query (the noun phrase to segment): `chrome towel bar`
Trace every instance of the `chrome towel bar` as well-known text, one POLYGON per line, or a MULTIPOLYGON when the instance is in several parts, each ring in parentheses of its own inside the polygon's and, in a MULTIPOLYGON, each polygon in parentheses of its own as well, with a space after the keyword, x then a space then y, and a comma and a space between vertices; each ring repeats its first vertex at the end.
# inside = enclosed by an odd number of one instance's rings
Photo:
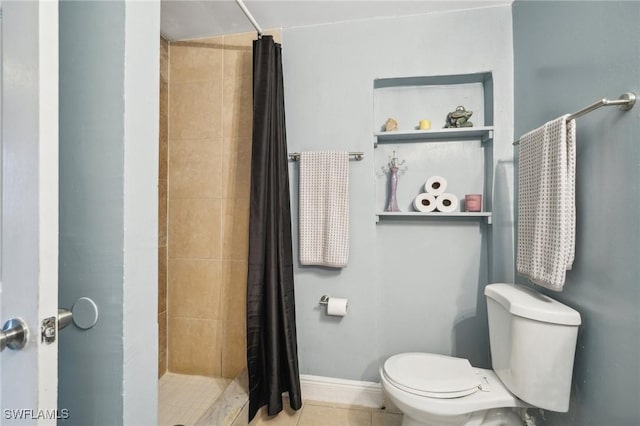
MULTIPOLYGON (((567 120, 575 119, 604 106, 620 106, 621 111, 627 111, 633 108, 636 101, 636 97, 635 93, 631 92, 623 93, 619 98, 615 100, 604 98, 568 116, 567 120)), ((519 141, 515 141, 512 145, 519 145, 519 141)))
MULTIPOLYGON (((349 156, 358 161, 362 160, 364 157, 364 152, 349 152, 349 156)), ((295 161, 299 161, 300 157, 300 153, 296 152, 289 154, 289 160, 295 161)))

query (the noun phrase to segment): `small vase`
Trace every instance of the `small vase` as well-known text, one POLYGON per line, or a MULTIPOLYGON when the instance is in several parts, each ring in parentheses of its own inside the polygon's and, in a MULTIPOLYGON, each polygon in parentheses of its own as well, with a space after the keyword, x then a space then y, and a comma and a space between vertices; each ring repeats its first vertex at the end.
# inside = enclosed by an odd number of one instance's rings
POLYGON ((400 210, 398 207, 397 202, 396 195, 398 179, 397 172, 398 174, 398 167, 390 167, 390 196, 388 205, 384 211, 391 212, 399 212, 400 210))

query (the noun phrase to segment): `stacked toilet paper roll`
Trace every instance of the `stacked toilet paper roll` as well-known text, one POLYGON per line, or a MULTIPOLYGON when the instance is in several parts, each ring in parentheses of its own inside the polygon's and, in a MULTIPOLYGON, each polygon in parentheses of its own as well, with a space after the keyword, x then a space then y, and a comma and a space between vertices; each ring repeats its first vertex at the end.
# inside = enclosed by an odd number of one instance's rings
POLYGON ((437 202, 436 209, 441 212, 445 213, 449 213, 454 212, 458 210, 459 201, 457 197, 450 193, 444 193, 437 197, 437 202))
POLYGON ((447 183, 446 179, 440 176, 433 176, 426 180, 424 187, 426 193, 430 194, 437 197, 445 193, 446 187, 447 187, 447 183))
POLYGON ((437 204, 436 198, 432 195, 428 193, 420 193, 414 200, 413 205, 415 210, 421 212, 433 212, 436 208, 436 202, 437 204))
POLYGON ((430 212, 437 211, 445 213, 450 213, 458 210, 459 202, 458 198, 453 194, 445 192, 446 191, 447 183, 446 179, 440 176, 431 176, 425 183, 424 188, 425 192, 418 195, 414 200, 413 204, 416 211, 423 212, 430 212))

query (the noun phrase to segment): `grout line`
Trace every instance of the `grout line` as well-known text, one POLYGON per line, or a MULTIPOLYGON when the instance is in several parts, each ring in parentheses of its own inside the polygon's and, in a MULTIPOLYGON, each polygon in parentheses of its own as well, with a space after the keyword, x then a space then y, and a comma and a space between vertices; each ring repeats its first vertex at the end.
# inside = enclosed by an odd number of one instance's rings
POLYGON ((170 257, 167 259, 172 260, 185 260, 206 261, 229 262, 244 263, 248 263, 248 260, 245 258, 213 258, 191 257, 170 257))
POLYGON ((297 417, 296 423, 295 426, 298 426, 300 423, 305 407, 304 401, 303 399, 303 404, 301 410, 300 408, 300 413, 297 417))
POLYGON ((166 216, 165 231, 167 248, 166 253, 165 271, 166 281, 166 299, 165 304, 167 312, 165 329, 166 331, 166 347, 165 354, 167 371, 169 371, 169 366, 171 343, 171 337, 169 331, 169 314, 171 310, 169 294, 169 251, 171 236, 169 231, 171 198, 170 181, 169 183, 171 172, 170 168, 171 146, 171 119, 171 65, 171 44, 167 39, 167 66, 166 73, 167 77, 166 94, 167 99, 166 112, 166 165, 167 181, 166 190, 166 216))

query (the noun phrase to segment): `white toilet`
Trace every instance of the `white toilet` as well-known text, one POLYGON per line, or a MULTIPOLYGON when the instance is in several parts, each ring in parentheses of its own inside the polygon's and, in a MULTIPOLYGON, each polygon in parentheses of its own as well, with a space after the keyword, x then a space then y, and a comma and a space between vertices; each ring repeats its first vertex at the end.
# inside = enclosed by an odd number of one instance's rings
POLYGON ((382 387, 389 398, 404 414, 402 426, 432 426, 465 425, 502 426, 523 425, 514 407, 537 407, 560 412, 568 411, 573 366, 578 328, 581 322, 580 314, 570 307, 523 286, 499 283, 487 285, 485 289, 493 370, 475 368, 465 359, 426 353, 404 353, 395 355, 387 359, 380 371, 382 387))

